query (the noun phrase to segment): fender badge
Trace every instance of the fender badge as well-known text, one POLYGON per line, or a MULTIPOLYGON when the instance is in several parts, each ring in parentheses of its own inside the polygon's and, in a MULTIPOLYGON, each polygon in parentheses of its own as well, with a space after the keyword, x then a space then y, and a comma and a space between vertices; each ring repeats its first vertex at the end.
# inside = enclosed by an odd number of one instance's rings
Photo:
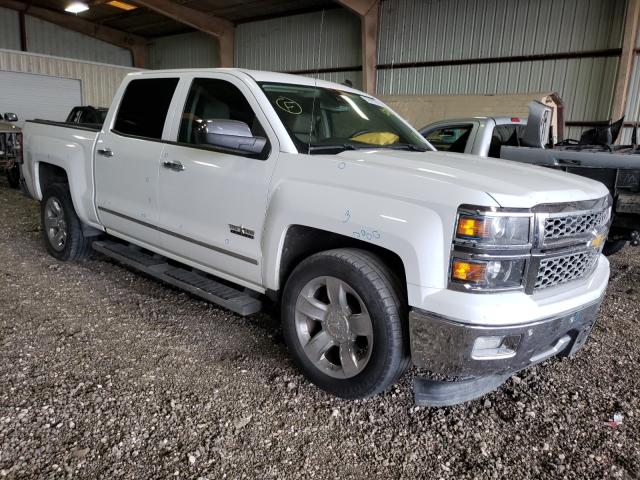
POLYGON ((246 227, 235 225, 229 224, 229 228, 231 233, 242 236, 248 238, 253 239, 255 234, 253 230, 245 228, 246 227))

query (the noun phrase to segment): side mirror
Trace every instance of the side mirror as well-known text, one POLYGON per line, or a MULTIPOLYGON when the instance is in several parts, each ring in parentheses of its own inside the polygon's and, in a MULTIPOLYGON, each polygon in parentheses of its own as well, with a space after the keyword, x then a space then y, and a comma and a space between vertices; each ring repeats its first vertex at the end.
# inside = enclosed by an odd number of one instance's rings
POLYGON ((18 121, 18 118, 16 114, 8 112, 4 114, 4 120, 10 122, 14 122, 18 121))
POLYGON ((214 146, 238 152, 258 154, 262 152, 267 141, 266 138, 253 136, 249 127, 246 123, 234 120, 218 119, 213 120, 205 120, 197 128, 195 132, 195 139, 197 144, 214 146))

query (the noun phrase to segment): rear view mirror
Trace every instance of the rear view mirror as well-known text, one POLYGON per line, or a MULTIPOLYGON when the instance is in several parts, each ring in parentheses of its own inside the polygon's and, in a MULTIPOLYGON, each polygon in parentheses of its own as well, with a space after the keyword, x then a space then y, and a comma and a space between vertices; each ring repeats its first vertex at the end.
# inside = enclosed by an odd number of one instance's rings
POLYGON ((197 144, 214 146, 238 152, 258 154, 261 153, 265 146, 267 141, 265 137, 254 137, 248 125, 241 121, 221 119, 205 120, 197 128, 195 132, 195 139, 197 144))
POLYGON ((18 121, 18 118, 16 114, 8 112, 4 114, 4 120, 10 122, 14 122, 18 121))

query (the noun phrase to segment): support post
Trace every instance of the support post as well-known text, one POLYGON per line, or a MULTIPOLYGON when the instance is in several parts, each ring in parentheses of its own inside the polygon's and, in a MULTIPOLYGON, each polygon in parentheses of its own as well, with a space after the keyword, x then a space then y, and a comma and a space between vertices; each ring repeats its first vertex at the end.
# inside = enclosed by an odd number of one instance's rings
POLYGON ((147 64, 147 45, 133 45, 130 49, 132 57, 133 63, 133 67, 142 69, 146 68, 147 64))
POLYGON ((615 121, 625 114, 627 97, 635 54, 635 50, 640 20, 640 0, 628 0, 625 21, 623 37, 622 52, 620 56, 614 91, 614 95, 612 107, 612 119, 615 121))
POLYGON ((219 54, 220 66, 225 68, 234 66, 234 37, 235 29, 230 29, 218 37, 219 49, 219 54))
POLYGON ((20 45, 21 51, 26 52, 28 48, 27 41, 26 26, 26 22, 25 15, 24 11, 19 11, 19 21, 20 41, 20 45))
POLYGON ((361 20, 361 39, 362 61, 362 74, 363 90, 371 94, 376 94, 377 48, 379 29, 380 5, 380 0, 336 0, 341 4, 353 12, 359 15, 361 20))

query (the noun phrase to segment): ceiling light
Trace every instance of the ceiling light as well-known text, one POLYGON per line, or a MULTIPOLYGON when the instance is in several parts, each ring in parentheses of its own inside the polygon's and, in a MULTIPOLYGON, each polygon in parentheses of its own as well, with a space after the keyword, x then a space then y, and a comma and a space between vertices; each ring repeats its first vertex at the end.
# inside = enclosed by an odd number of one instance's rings
POLYGON ((137 8, 137 6, 121 1, 116 0, 112 0, 107 2, 108 5, 127 11, 133 10, 137 8))
POLYGON ((77 14, 85 11, 89 10, 89 6, 85 3, 81 2, 71 2, 65 9, 66 12, 77 14))

